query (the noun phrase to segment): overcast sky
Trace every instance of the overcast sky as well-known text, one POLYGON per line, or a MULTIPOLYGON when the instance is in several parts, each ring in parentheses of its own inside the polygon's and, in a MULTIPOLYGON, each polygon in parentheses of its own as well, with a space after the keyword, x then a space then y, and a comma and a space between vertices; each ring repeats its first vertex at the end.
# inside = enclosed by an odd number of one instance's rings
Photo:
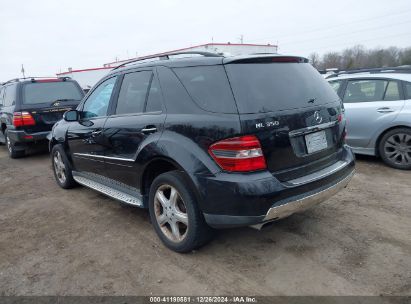
POLYGON ((411 0, 344 0, 340 1, 320 0, 289 0, 285 1, 251 0, 233 0, 207 1, 185 0, 136 1, 118 0, 114 1, 80 0, 60 1, 52 0, 0 0, 0 82, 20 76, 21 64, 25 65, 26 75, 35 76, 48 76, 60 71, 66 71, 69 66, 75 69, 98 67, 117 58, 122 59, 170 50, 211 42, 239 42, 240 35, 244 35, 244 43, 270 43, 279 45, 279 52, 307 56, 312 52, 322 53, 332 50, 340 50, 360 43, 367 47, 385 46, 411 47, 411 0))

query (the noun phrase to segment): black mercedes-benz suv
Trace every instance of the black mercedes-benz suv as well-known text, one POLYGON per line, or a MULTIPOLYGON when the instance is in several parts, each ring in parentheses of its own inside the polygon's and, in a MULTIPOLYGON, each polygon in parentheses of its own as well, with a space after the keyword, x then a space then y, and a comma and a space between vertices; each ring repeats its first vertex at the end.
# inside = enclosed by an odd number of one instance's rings
POLYGON ((207 53, 194 55, 175 54, 128 63, 113 70, 94 87, 75 110, 66 112, 63 119, 54 126, 50 143, 51 158, 57 183, 64 188, 71 188, 77 183, 94 189, 123 202, 148 209, 155 231, 166 246, 178 252, 186 252, 205 244, 210 237, 213 228, 248 226, 259 228, 265 224, 322 202, 346 186, 354 173, 354 156, 344 142, 345 132, 345 119, 341 101, 334 91, 305 58, 275 55, 257 55, 238 57, 225 57, 207 53))
POLYGON ((47 136, 56 122, 62 118, 64 112, 76 108, 84 95, 83 91, 77 82, 68 78, 26 78, 24 79, 13 79, 3 84, 0 88, 0 143, 5 143, 7 147, 10 157, 15 158, 24 156, 27 148, 35 144, 42 143, 47 143, 47 136))

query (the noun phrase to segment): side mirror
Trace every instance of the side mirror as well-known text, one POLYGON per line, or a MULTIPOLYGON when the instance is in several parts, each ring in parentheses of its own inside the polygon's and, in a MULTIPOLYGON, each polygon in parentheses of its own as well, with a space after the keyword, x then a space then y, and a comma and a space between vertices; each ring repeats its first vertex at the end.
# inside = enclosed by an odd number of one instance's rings
POLYGON ((79 119, 79 112, 76 110, 69 110, 63 114, 63 119, 68 122, 78 121, 79 119))

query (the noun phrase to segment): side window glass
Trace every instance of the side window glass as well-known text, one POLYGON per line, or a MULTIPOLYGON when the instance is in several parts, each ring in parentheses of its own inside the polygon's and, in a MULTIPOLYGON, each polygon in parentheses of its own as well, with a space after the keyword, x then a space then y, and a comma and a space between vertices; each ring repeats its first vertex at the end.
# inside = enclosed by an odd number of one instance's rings
POLYGON ((5 86, 4 101, 4 105, 7 106, 11 106, 15 104, 16 90, 16 86, 14 85, 10 85, 6 87, 5 86))
POLYGON ((334 89, 335 93, 339 93, 338 92, 341 86, 341 83, 343 82, 339 81, 332 81, 334 82, 330 82, 331 87, 334 89))
POLYGON ((397 81, 390 81, 387 86, 384 98, 384 100, 389 101, 401 100, 400 99, 399 86, 397 81))
POLYGON ((146 109, 146 112, 150 112, 161 111, 162 109, 162 99, 160 87, 158 81, 156 77, 153 77, 149 92, 146 109))
POLYGON ((164 98, 164 101, 167 108, 167 112, 171 114, 177 113, 180 114, 190 114, 196 111, 198 111, 198 107, 192 101, 190 97, 185 89, 182 84, 176 76, 169 68, 163 67, 156 67, 159 74, 159 79, 164 98))
POLYGON ((382 80, 352 80, 348 82, 346 91, 344 97, 343 102, 349 103, 379 101, 383 100, 384 93, 388 85, 388 81, 382 80))
POLYGON ((406 84, 405 82, 405 93, 406 99, 411 99, 411 83, 407 82, 406 84))
POLYGON ((140 71, 142 72, 137 72, 126 74, 123 79, 117 103, 116 114, 143 113, 146 100, 147 94, 148 89, 152 75, 152 71, 140 71))
POLYGON ((90 118, 103 116, 107 115, 108 106, 117 77, 117 75, 105 81, 98 86, 91 94, 85 102, 82 113, 82 118, 90 118))

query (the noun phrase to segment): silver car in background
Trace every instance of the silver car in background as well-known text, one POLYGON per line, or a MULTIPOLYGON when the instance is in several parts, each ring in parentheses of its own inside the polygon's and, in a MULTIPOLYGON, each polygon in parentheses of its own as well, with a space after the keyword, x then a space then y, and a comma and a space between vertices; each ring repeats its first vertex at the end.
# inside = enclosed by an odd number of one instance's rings
POLYGON ((328 81, 343 101, 347 123, 347 144, 351 146, 355 153, 369 155, 380 156, 387 165, 400 169, 411 169, 411 68, 386 68, 382 69, 375 69, 341 72, 328 77, 328 81))

